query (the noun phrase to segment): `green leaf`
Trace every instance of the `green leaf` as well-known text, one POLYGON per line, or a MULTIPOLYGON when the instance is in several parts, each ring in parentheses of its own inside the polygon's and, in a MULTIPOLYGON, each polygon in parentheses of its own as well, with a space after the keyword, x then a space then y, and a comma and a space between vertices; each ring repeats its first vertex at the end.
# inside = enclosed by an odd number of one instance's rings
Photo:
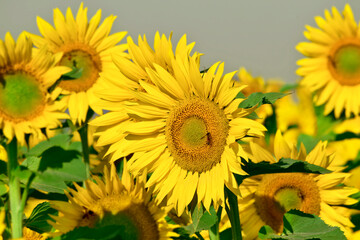
POLYGON ((23 161, 21 165, 26 167, 31 171, 36 172, 38 171, 41 159, 38 157, 32 156, 27 157, 24 161, 23 161))
POLYGON ((210 211, 211 212, 205 211, 205 213, 203 207, 204 206, 200 205, 196 207, 195 208, 192 214, 192 219, 193 223, 185 227, 184 228, 188 231, 190 236, 196 232, 199 232, 203 230, 208 230, 216 223, 217 219, 217 214, 213 206, 211 206, 210 211))
POLYGON ((295 160, 288 158, 282 158, 277 162, 272 164, 268 162, 264 161, 257 163, 250 161, 249 162, 243 161, 242 169, 250 175, 235 175, 236 179, 239 185, 245 178, 247 178, 255 175, 264 174, 278 173, 295 172, 311 173, 318 174, 322 174, 331 173, 331 171, 316 165, 308 163, 309 162, 299 160, 295 160))
POLYGON ((223 240, 232 240, 232 233, 231 228, 228 228, 226 229, 220 233, 220 239, 223 240))
POLYGON ((257 105, 258 107, 264 104, 271 104, 275 103, 275 101, 289 94, 283 93, 273 92, 267 93, 255 92, 257 93, 253 93, 246 99, 242 102, 239 104, 239 108, 249 108, 253 107, 257 105))
POLYGON ((1 196, 7 193, 8 191, 7 183, 6 185, 4 182, 0 181, 0 196, 1 196))
POLYGON ((240 98, 245 99, 246 98, 244 94, 240 91, 241 92, 238 92, 237 96, 234 98, 240 98))
POLYGON ((344 234, 339 227, 333 227, 328 225, 319 217, 315 215, 309 214, 304 213, 298 210, 291 210, 285 214, 283 218, 284 224, 283 234, 277 235, 269 226, 265 226, 260 229, 259 234, 259 239, 286 239, 297 240, 312 239, 331 240, 335 239, 340 240, 346 240, 344 234))
POLYGON ((310 152, 317 144, 319 141, 319 140, 312 136, 305 134, 300 134, 298 137, 297 142, 297 146, 298 150, 300 147, 300 145, 302 142, 306 150, 306 152, 310 152))
POLYGON ((125 240, 130 240, 131 238, 124 237, 122 233, 124 232, 124 226, 114 225, 108 225, 110 226, 105 226, 92 228, 86 227, 79 227, 67 233, 57 237, 51 239, 56 240, 99 240, 97 239, 106 240, 112 240, 116 239, 125 240))
POLYGON ((41 142, 31 149, 30 150, 26 155, 27 156, 35 156, 39 157, 43 152, 52 147, 57 146, 62 147, 60 148, 68 149, 70 145, 71 139, 72 136, 68 134, 59 134, 53 137, 48 140, 41 142))
MULTIPOLYGON (((37 175, 32 182, 31 187, 36 189, 41 190, 48 192, 60 193, 62 194, 67 187, 66 182, 76 182, 83 181, 87 179, 85 165, 79 152, 75 150, 65 150, 58 146, 48 148, 42 152, 41 157, 30 156, 23 161, 22 165, 28 167, 32 171, 36 173, 37 175)), ((66 147, 69 148, 78 148, 77 144, 72 144, 66 147)))
POLYGON ((0 174, 7 174, 7 163, 5 161, 1 161, 0 159, 0 174))
POLYGON ((333 132, 334 128, 342 121, 340 119, 336 119, 331 115, 324 116, 324 106, 315 106, 314 108, 317 119, 317 137, 326 140, 332 140, 336 136, 333 132))
POLYGON ((266 225, 262 227, 259 231, 258 237, 261 239, 281 239, 280 237, 270 226, 266 225))
POLYGON ((30 187, 30 188, 40 190, 51 193, 57 193, 64 194, 64 190, 68 188, 64 181, 59 180, 57 176, 54 176, 49 173, 43 173, 35 177, 30 187))
POLYGON ((243 170, 247 172, 250 176, 261 174, 271 173, 290 172, 296 172, 313 173, 318 174, 331 173, 331 171, 327 169, 321 167, 301 160, 295 160, 288 158, 282 158, 277 162, 272 164, 268 162, 264 161, 258 163, 254 163, 250 161, 243 166, 243 170))
POLYGON ((260 118, 257 114, 256 112, 253 112, 246 116, 247 118, 255 120, 260 118))
POLYGON ((24 223, 24 225, 32 230, 40 233, 49 232, 52 228, 52 227, 47 221, 51 219, 50 215, 48 214, 54 215, 58 212, 55 209, 51 208, 49 202, 45 202, 38 204, 33 210, 30 216, 24 223))
POLYGON ((281 94, 282 93, 290 91, 294 91, 298 86, 298 83, 294 83, 296 84, 287 84, 283 85, 280 89, 281 94))

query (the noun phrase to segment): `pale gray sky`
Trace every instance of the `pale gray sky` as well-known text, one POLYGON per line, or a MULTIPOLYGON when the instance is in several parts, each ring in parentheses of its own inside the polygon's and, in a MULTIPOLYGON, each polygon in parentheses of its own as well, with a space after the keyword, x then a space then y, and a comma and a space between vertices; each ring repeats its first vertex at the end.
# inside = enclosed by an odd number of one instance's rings
MULTIPOLYGON (((305 24, 315 26, 314 17, 318 15, 323 16, 325 10, 335 6, 342 11, 346 2, 351 5, 356 20, 360 21, 360 0, 340 0, 220 0, 102 0, 88 0, 83 3, 89 8, 88 13, 89 19, 101 7, 104 18, 111 14, 118 16, 113 26, 113 32, 126 30, 135 40, 139 34, 146 34, 147 38, 152 45, 155 31, 168 35, 173 30, 173 39, 175 43, 185 32, 188 36, 188 41, 196 41, 195 50, 206 54, 202 57, 201 68, 206 68, 218 61, 224 61, 226 72, 238 70, 240 66, 244 66, 256 76, 261 75, 266 78, 280 78, 288 82, 295 82, 297 78, 295 74, 296 62, 302 56, 294 49, 297 43, 305 40, 303 33, 305 24)), ((23 30, 39 34, 36 24, 36 16, 40 16, 52 24, 53 9, 57 7, 64 12, 69 5, 76 13, 81 1, 74 0, 0 0, 0 38, 3 39, 6 32, 10 31, 15 38, 23 30)))

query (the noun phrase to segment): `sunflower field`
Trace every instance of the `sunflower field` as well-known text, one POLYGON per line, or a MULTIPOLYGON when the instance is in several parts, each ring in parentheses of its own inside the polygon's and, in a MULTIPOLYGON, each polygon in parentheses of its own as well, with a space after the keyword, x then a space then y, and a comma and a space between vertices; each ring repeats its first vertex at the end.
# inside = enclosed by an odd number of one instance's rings
POLYGON ((319 239, 324 240, 360 240, 360 27, 349 4, 340 9, 333 7, 315 18, 316 26, 305 25, 304 40, 296 45, 296 50, 304 56, 297 61, 298 82, 289 84, 277 79, 265 79, 259 76, 253 76, 244 66, 233 72, 225 72, 225 64, 221 60, 204 69, 200 66, 203 53, 196 51, 195 42, 189 42, 185 33, 176 43, 171 35, 158 32, 153 36, 141 35, 135 38, 124 32, 111 32, 116 16, 103 16, 100 9, 91 17, 84 2, 75 11, 69 7, 66 12, 54 9, 52 23, 38 16, 36 20, 40 35, 25 31, 15 38, 8 32, 0 42, 0 239, 53 240, 91 239, 152 240, 182 239, 191 240, 319 239))

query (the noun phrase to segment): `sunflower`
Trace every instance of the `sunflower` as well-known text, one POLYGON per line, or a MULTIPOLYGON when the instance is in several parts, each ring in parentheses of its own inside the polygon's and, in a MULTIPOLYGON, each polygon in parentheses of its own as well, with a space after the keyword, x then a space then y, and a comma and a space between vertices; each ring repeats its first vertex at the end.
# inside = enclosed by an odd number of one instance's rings
POLYGON ((302 59, 297 62, 300 67, 297 71, 297 74, 304 77, 300 83, 305 86, 315 93, 315 101, 317 105, 325 104, 324 114, 326 115, 333 111, 337 119, 345 109, 345 116, 350 118, 351 114, 358 115, 360 110, 360 101, 356 94, 360 91, 360 29, 355 20, 350 6, 346 4, 342 16, 334 6, 332 9, 332 14, 327 10, 325 10, 325 20, 319 16, 315 18, 315 20, 320 29, 306 26, 307 30, 303 33, 310 42, 302 42, 297 45, 296 49, 309 58, 302 59))
MULTIPOLYGON (((279 173, 259 175, 245 179, 240 186, 240 190, 242 198, 239 198, 239 210, 242 226, 244 239, 257 239, 258 232, 263 225, 269 225, 276 231, 281 232, 283 227, 283 214, 290 209, 298 209, 306 213, 318 215, 328 224, 332 226, 337 226, 347 234, 351 233, 350 227, 354 227, 349 218, 350 211, 340 205, 351 205, 358 201, 348 196, 358 191, 354 188, 347 187, 342 184, 351 174, 340 172, 339 169, 327 174, 287 173, 279 173)), ((275 163, 282 158, 289 158, 303 160, 327 169, 331 168, 335 164, 334 160, 334 156, 326 153, 326 142, 319 142, 315 148, 307 155, 302 144, 299 153, 296 149, 295 145, 291 146, 286 142, 278 130, 275 137, 274 150, 272 154, 255 143, 250 142, 250 146, 252 154, 251 159, 255 162, 267 161, 271 163, 275 163)))
POLYGON ((171 225, 166 222, 165 217, 170 209, 169 207, 160 207, 156 205, 151 197, 151 192, 145 190, 144 186, 146 177, 146 172, 134 180, 127 170, 127 165, 125 160, 121 180, 117 174, 115 166, 112 164, 110 168, 104 167, 104 181, 97 176, 92 177, 96 182, 88 179, 85 184, 86 188, 79 187, 75 182, 76 190, 69 188, 69 193, 65 192, 70 202, 56 201, 51 202, 51 206, 59 211, 59 216, 51 216, 55 222, 48 222, 61 233, 65 233, 72 230, 77 227, 87 226, 92 227, 101 219, 108 217, 109 215, 116 216, 112 223, 118 225, 125 225, 126 229, 137 235, 139 239, 145 240, 168 239, 173 236, 179 236, 172 230, 179 225, 171 225))
POLYGON ((25 36, 25 33, 20 34, 16 43, 9 32, 5 36, 5 41, 0 40, 0 128, 5 136, 10 142, 15 136, 21 145, 25 144, 25 134, 31 134, 36 138, 42 138, 43 136, 41 129, 46 128, 55 128, 62 123, 58 120, 68 118, 67 114, 59 112, 65 108, 61 103, 53 101, 47 90, 59 79, 61 75, 69 71, 69 67, 57 66, 62 54, 60 53, 53 55, 47 52, 46 48, 42 48, 35 53, 32 53, 32 41, 25 36))
POLYGON ((109 124, 108 129, 100 133, 98 144, 110 144, 107 154, 111 154, 112 161, 132 154, 129 164, 129 170, 135 175, 141 174, 146 168, 152 174, 146 186, 155 188, 157 201, 162 202, 167 195, 167 204, 173 204, 179 217, 194 197, 208 209, 212 202, 216 208, 220 204, 224 203, 224 185, 238 194, 237 184, 232 173, 246 174, 241 168, 240 157, 248 158, 237 140, 244 140, 248 137, 254 137, 263 136, 264 126, 253 120, 246 118, 254 109, 237 108, 244 99, 234 99, 245 86, 239 87, 234 87, 232 81, 235 72, 229 73, 223 76, 224 64, 219 62, 210 67, 206 73, 200 73, 196 56, 172 59, 171 69, 175 72, 171 75, 166 69, 154 63, 154 69, 146 68, 149 81, 139 80, 139 83, 144 90, 140 91, 133 90, 132 94, 137 101, 122 102, 124 108, 130 119, 117 117, 123 112, 109 112, 94 121, 93 124, 109 124))
POLYGON ((71 118, 76 123, 80 124, 85 121, 89 106, 93 110, 100 115, 102 112, 101 108, 97 105, 100 99, 93 94, 95 90, 107 82, 99 79, 100 75, 106 72, 110 72, 117 71, 115 66, 112 62, 111 57, 112 53, 122 54, 127 49, 126 44, 117 45, 123 38, 127 32, 120 32, 109 35, 113 23, 116 17, 112 15, 106 18, 100 26, 101 10, 98 11, 88 23, 87 8, 84 8, 82 2, 75 19, 70 8, 66 10, 66 18, 59 9, 54 9, 54 22, 55 28, 38 16, 37 21, 39 30, 43 37, 28 33, 31 37, 36 47, 47 45, 52 53, 64 52, 63 56, 60 60, 59 65, 67 66, 81 71, 81 76, 74 79, 62 80, 54 91, 54 95, 60 94, 65 95, 63 99, 67 104, 71 118))

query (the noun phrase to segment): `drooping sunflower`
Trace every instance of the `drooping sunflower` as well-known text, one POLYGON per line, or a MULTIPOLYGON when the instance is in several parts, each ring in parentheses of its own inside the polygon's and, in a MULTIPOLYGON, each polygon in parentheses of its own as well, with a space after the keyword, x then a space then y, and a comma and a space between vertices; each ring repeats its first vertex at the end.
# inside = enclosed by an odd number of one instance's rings
POLYGON ((244 140, 248 137, 256 137, 263 136, 264 126, 253 120, 246 118, 254 109, 237 108, 244 99, 235 99, 236 95, 246 86, 238 87, 233 86, 232 79, 236 72, 229 73, 223 76, 224 64, 219 62, 210 67, 206 73, 200 73, 196 56, 189 56, 185 58, 177 58, 172 60, 173 75, 158 64, 154 64, 154 69, 146 68, 149 81, 138 80, 144 91, 135 91, 131 92, 136 100, 124 102, 117 104, 131 117, 122 119, 117 116, 124 113, 114 111, 107 113, 95 120, 93 124, 103 125, 108 124, 108 129, 99 133, 99 139, 98 144, 110 144, 107 154, 111 154, 112 161, 128 155, 133 154, 129 162, 129 170, 136 175, 140 174, 147 169, 152 174, 146 186, 154 186, 158 203, 166 198, 168 204, 173 204, 179 217, 194 197, 208 209, 212 202, 216 208, 220 204, 224 203, 224 186, 238 194, 238 189, 233 173, 244 174, 240 162, 240 157, 248 158, 237 140, 244 140))
POLYGON ((301 66, 297 71, 297 74, 304 77, 300 82, 316 94, 315 101, 317 105, 325 104, 324 114, 326 115, 333 111, 337 119, 345 109, 345 116, 350 118, 351 114, 358 115, 360 111, 360 101, 356 94, 360 91, 360 30, 359 26, 354 19, 350 5, 346 4, 342 16, 334 6, 332 9, 332 14, 327 10, 325 10, 325 19, 319 16, 314 18, 320 29, 308 26, 306 26, 307 31, 304 32, 305 37, 311 42, 302 42, 297 45, 296 49, 307 57, 296 62, 301 66))
MULTIPOLYGON (((293 209, 298 209, 306 213, 318 215, 328 224, 332 226, 337 226, 348 235, 351 233, 351 228, 353 225, 350 220, 350 210, 341 206, 354 204, 358 201, 348 196, 358 191, 355 188, 347 187, 341 184, 348 178, 350 174, 341 172, 337 170, 327 174, 287 173, 279 173, 259 175, 245 179, 240 186, 241 198, 239 198, 239 210, 242 226, 244 239, 256 239, 260 228, 264 225, 269 225, 276 231, 281 232, 283 227, 283 216, 286 211, 293 209)), ((298 153, 295 145, 291 146, 286 142, 279 131, 275 135, 274 151, 270 152, 262 148, 255 143, 250 142, 250 146, 252 154, 251 159, 255 162, 267 161, 271 163, 275 163, 281 158, 289 158, 302 160, 322 167, 328 169, 337 169, 331 166, 337 163, 333 161, 335 157, 326 153, 326 142, 319 142, 317 146, 307 155, 303 145, 298 153)))
POLYGON ((64 52, 63 56, 60 60, 59 65, 68 66, 81 72, 81 77, 66 80, 62 80, 54 91, 54 95, 60 94, 65 95, 62 100, 66 102, 69 110, 70 115, 73 121, 80 124, 85 120, 89 107, 97 113, 101 115, 102 111, 98 104, 99 98, 94 95, 94 91, 102 86, 105 82, 98 77, 103 73, 110 73, 117 70, 111 59, 111 54, 116 53, 121 55, 127 48, 126 44, 117 45, 125 36, 127 32, 120 32, 109 35, 113 23, 116 17, 112 15, 106 18, 100 26, 99 25, 101 18, 101 8, 88 23, 87 8, 83 8, 83 3, 81 3, 75 19, 70 8, 66 10, 66 18, 59 9, 54 9, 54 22, 55 28, 40 17, 36 18, 39 30, 43 37, 28 33, 31 37, 36 47, 47 45, 52 53, 64 52))
POLYGON ((59 79, 61 75, 70 71, 69 67, 57 66, 62 54, 60 53, 53 55, 47 52, 46 48, 42 48, 34 54, 32 51, 32 41, 25 36, 25 33, 20 34, 16 43, 9 32, 5 36, 5 41, 0 40, 0 128, 2 132, 9 141, 16 137, 20 144, 25 144, 25 134, 30 134, 35 138, 43 138, 41 128, 56 128, 61 124, 60 119, 64 119, 69 118, 67 114, 61 112, 64 108, 63 104, 59 102, 54 102, 47 90, 59 79))
POLYGON ((166 240, 173 236, 179 236, 172 230, 179 225, 171 225, 166 222, 165 217, 170 209, 169 207, 160 207, 155 204, 151 196, 151 192, 145 189, 146 172, 135 179, 128 172, 125 160, 121 180, 117 174, 115 166, 112 164, 110 168, 104 167, 104 178, 103 180, 96 176, 92 176, 95 181, 89 180, 86 181, 86 188, 82 188, 75 183, 76 190, 69 188, 69 193, 65 192, 70 202, 56 201, 51 202, 52 207, 59 211, 59 216, 51 216, 55 222, 48 222, 61 233, 65 233, 74 229, 74 228, 83 226, 94 227, 99 220, 111 216, 118 216, 108 223, 119 225, 124 225, 127 231, 131 231, 134 235, 134 239, 148 240, 166 240))

